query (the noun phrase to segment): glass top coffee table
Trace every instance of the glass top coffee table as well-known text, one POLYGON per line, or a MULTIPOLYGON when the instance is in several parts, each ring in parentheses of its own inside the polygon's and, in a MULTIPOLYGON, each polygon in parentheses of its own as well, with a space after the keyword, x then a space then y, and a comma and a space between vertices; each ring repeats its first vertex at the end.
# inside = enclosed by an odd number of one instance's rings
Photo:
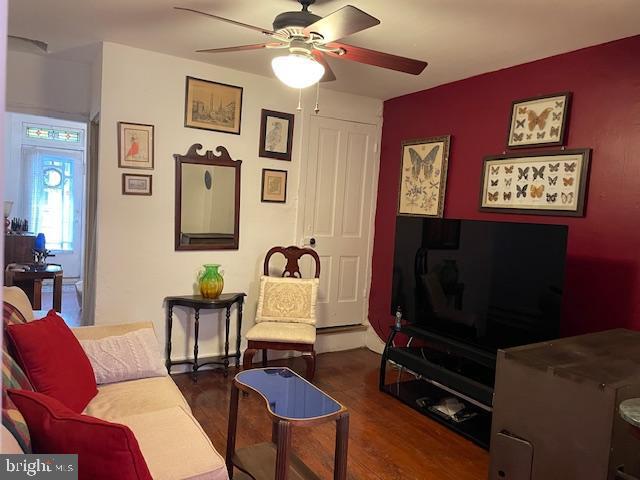
POLYGON ((297 480, 320 479, 303 462, 290 452, 291 426, 313 426, 329 421, 336 421, 336 438, 334 468, 334 480, 346 480, 346 472, 349 416, 346 408, 318 388, 287 368, 260 368, 243 371, 235 376, 232 387, 227 441, 226 462, 230 479, 233 475, 234 466, 250 477, 240 474, 234 478, 251 478, 258 480, 297 480), (263 397, 267 411, 272 420, 272 442, 253 445, 236 450, 235 446, 238 411, 239 390, 258 393, 263 397))

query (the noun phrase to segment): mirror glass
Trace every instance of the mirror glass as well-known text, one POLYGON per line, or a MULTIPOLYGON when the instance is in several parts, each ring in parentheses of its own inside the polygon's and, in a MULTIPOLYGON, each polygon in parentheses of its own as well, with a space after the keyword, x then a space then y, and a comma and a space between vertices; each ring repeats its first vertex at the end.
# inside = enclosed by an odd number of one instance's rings
POLYGON ((223 165, 216 164, 216 159, 199 159, 195 162, 185 156, 176 156, 177 161, 176 208, 176 250, 209 250, 238 248, 239 188, 239 162, 223 165))

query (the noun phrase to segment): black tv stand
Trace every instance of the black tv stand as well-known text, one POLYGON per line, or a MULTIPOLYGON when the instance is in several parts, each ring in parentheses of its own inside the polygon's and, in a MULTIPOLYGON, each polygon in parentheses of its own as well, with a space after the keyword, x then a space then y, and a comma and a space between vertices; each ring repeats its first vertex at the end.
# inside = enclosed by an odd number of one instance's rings
POLYGON ((441 336, 412 324, 408 324, 397 328, 392 328, 382 356, 379 381, 380 390, 392 395, 418 411, 441 423, 484 448, 488 449, 490 436, 496 356, 495 354, 449 338, 441 336), (445 415, 436 408, 446 398, 455 398, 466 406, 457 416, 445 415), (393 342, 399 332, 411 338, 411 344, 405 347, 396 347, 393 342), (398 371, 390 383, 387 379, 388 364, 393 364, 398 371))

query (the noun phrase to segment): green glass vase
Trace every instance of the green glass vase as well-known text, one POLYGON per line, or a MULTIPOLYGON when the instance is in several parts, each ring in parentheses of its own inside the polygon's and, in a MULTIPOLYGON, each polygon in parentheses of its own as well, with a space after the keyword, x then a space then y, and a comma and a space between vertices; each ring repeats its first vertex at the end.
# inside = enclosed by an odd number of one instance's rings
POLYGON ((219 270, 220 264, 206 264, 202 266, 205 268, 200 273, 198 277, 198 281, 201 295, 205 298, 214 299, 219 297, 222 292, 224 285, 224 280, 219 270))

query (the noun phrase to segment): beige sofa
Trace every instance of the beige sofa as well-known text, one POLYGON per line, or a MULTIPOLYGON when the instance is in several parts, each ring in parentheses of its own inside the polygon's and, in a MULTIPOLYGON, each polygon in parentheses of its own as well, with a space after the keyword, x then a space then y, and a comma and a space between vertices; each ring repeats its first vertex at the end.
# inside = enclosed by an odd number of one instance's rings
MULTIPOLYGON (((229 480, 224 461, 192 414, 191 409, 170 376, 161 376, 98 386, 98 394, 91 401, 83 413, 108 421, 127 425, 135 434, 149 469, 154 479, 172 480, 177 479, 218 480, 229 480)), ((81 340, 102 338, 121 334, 142 328, 152 328, 151 322, 116 325, 73 328, 74 335, 81 340)), ((16 287, 4 287, 4 300, 19 309, 27 321, 33 320, 34 316, 29 301, 24 292, 16 287)))

